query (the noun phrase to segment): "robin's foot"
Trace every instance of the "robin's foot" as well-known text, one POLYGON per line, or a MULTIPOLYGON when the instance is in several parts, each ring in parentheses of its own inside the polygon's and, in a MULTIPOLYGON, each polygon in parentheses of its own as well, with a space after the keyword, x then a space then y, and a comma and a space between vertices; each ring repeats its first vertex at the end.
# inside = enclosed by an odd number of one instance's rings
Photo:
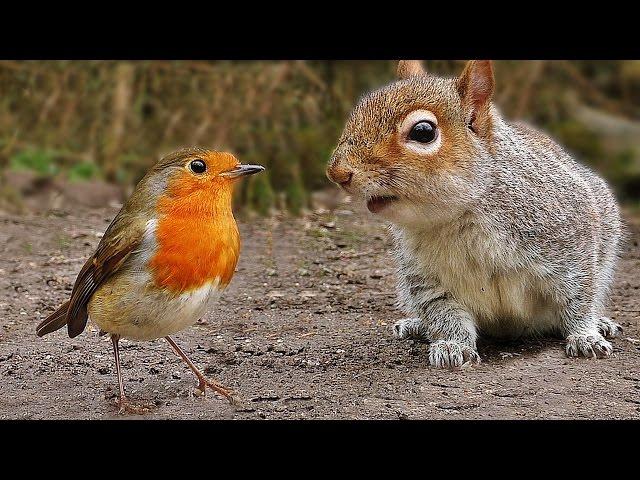
POLYGON ((204 375, 193 363, 177 344, 173 340, 170 336, 165 337, 165 338, 169 344, 173 347, 176 353, 182 358, 199 380, 199 384, 197 388, 200 395, 204 396, 207 387, 212 389, 212 390, 228 399, 231 404, 239 404, 239 399, 233 395, 233 392, 224 387, 215 381, 208 379, 204 375))
POLYGON ((131 402, 128 398, 120 398, 117 403, 118 409, 118 414, 122 415, 127 414, 132 414, 143 415, 150 412, 155 406, 154 404, 144 403, 139 403, 131 402))
POLYGON ((201 396, 205 396, 207 387, 211 389, 217 393, 223 396, 232 404, 237 404, 239 401, 238 397, 234 395, 232 391, 226 388, 220 384, 213 380, 208 379, 203 376, 199 378, 199 384, 197 390, 201 396))

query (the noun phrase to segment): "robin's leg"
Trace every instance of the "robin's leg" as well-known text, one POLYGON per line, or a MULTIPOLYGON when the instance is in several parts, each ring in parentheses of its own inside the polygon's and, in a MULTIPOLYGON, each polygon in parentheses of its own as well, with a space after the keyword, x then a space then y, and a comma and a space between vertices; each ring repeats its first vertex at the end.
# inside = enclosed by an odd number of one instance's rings
POLYGON ((120 414, 127 412, 131 413, 142 414, 146 413, 151 410, 148 406, 132 404, 126 397, 122 380, 120 364, 119 349, 119 343, 120 336, 112 333, 111 338, 113 345, 119 388, 119 392, 118 405, 120 414))
POLYGON ((165 338, 175 351, 187 364, 199 380, 198 390, 204 395, 207 387, 222 395, 228 399, 231 404, 236 403, 237 401, 232 392, 215 381, 208 379, 204 375, 193 363, 187 356, 183 350, 175 343, 171 337, 167 336, 165 338))

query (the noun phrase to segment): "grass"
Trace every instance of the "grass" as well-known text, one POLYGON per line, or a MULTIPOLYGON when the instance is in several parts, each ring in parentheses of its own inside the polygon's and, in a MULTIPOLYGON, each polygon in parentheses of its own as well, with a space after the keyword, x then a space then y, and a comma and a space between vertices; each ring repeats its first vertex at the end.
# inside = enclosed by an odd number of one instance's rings
POLYGON ((83 162, 73 165, 67 172, 67 176, 70 181, 85 181, 100 177, 99 168, 95 164, 87 162, 83 162))
POLYGON ((9 161, 10 167, 15 170, 27 170, 35 172, 41 176, 51 176, 57 174, 59 169, 55 161, 55 156, 51 151, 39 149, 27 149, 19 152, 12 156, 9 161))
POLYGON ((75 162, 70 165, 63 161, 64 154, 53 150, 33 148, 28 148, 19 151, 12 156, 9 161, 9 165, 12 170, 19 171, 29 171, 34 172, 41 177, 52 177, 58 175, 63 175, 70 181, 84 181, 102 177, 101 171, 96 164, 86 161, 75 162))

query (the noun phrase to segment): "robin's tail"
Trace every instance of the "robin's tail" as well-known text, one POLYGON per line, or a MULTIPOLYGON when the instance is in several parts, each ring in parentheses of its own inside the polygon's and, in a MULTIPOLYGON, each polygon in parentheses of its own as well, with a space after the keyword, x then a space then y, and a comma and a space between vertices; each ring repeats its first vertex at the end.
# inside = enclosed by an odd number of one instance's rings
POLYGON ((47 334, 57 330, 61 328, 67 324, 67 315, 70 302, 71 301, 67 301, 62 305, 53 313, 38 325, 36 329, 36 334, 41 337, 47 334))

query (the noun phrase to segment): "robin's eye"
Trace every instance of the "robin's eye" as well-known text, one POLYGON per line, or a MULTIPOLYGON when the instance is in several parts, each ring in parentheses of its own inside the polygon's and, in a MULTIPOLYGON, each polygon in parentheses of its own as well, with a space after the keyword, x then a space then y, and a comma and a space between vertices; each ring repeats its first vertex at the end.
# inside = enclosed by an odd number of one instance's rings
POLYGON ((408 139, 421 143, 430 143, 436 139, 437 135, 437 129, 434 123, 430 121, 420 121, 413 126, 409 134, 408 139))
POLYGON ((204 161, 199 159, 198 159, 191 161, 189 165, 191 170, 195 173, 197 174, 201 174, 205 172, 206 170, 206 165, 204 161))

